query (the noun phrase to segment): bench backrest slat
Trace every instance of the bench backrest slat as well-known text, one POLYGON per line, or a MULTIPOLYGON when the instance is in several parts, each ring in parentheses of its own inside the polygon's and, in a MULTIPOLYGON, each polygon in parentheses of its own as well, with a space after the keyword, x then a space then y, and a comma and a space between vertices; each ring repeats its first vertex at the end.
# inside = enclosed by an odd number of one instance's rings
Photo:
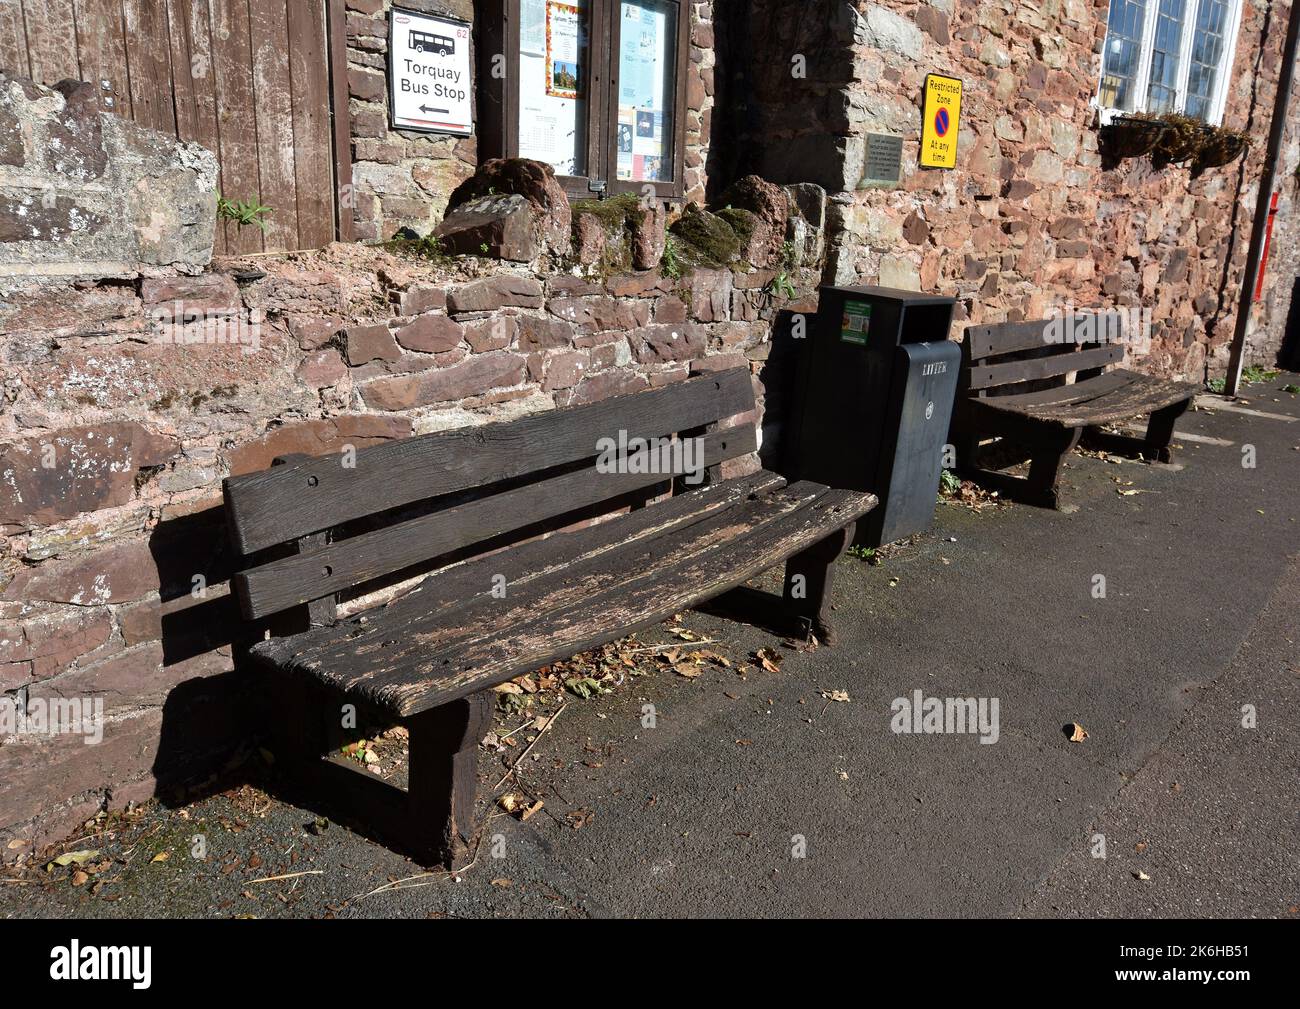
POLYGON ((1141 321, 1134 318, 1134 310, 1099 309, 1094 311, 1078 312, 1052 319, 972 325, 965 330, 965 341, 972 360, 977 362, 992 357, 1055 346, 1065 348, 1103 342, 1124 342, 1139 335, 1131 332, 1134 323, 1141 321))
POLYGON ((1100 310, 1050 319, 967 326, 963 343, 962 387, 978 396, 1011 394, 1063 383, 1071 373, 1103 370, 1124 360, 1131 319, 1128 312, 1112 310, 1100 310))
MULTIPOLYGON (((341 540, 328 546, 239 572, 234 579, 245 618, 257 619, 403 570, 413 565, 491 540, 503 533, 549 520, 673 479, 660 473, 603 473, 590 466, 341 540)), ((757 451, 756 434, 752 425, 704 434, 701 466, 710 466, 757 451)))
POLYGON ((964 339, 968 342, 972 360, 978 361, 987 357, 1040 348, 1047 344, 1045 333, 1047 322, 1043 320, 977 325, 967 327, 964 339))
POLYGON ((1084 350, 1075 351, 1072 345, 1066 352, 1025 360, 997 364, 971 366, 969 376, 969 387, 976 390, 1062 376, 1080 370, 1097 369, 1124 360, 1124 346, 1117 344, 1106 344, 1084 350))
POLYGON ((596 465, 601 439, 663 439, 684 435, 701 436, 702 458, 688 459, 693 469, 708 467, 755 452, 757 439, 753 423, 724 429, 719 422, 754 409, 753 387, 748 368, 738 368, 686 380, 660 389, 503 422, 422 436, 360 450, 352 467, 343 467, 341 455, 297 458, 265 472, 227 479, 225 486, 227 516, 236 546, 246 555, 282 544, 299 543, 298 552, 240 572, 233 583, 246 618, 257 619, 390 576, 401 575, 434 560, 483 552, 590 514, 625 506, 631 494, 645 496, 674 478, 653 462, 646 472, 602 472, 596 465), (341 535, 337 542, 303 547, 302 538, 329 530, 341 535))
POLYGON ((609 399, 593 404, 531 415, 518 420, 452 430, 387 443, 357 451, 354 468, 343 467, 335 454, 226 480, 224 498, 235 545, 245 555, 356 519, 411 503, 533 473, 594 456, 596 439, 626 431, 629 437, 663 437, 753 409, 753 388, 747 369, 739 368, 677 383, 658 390, 609 399))

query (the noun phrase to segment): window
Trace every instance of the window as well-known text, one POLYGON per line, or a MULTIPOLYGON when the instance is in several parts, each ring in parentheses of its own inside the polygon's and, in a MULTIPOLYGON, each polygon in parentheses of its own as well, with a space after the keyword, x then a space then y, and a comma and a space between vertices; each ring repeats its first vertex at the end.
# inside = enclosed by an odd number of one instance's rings
POLYGON ((1159 114, 1177 111, 1215 125, 1221 122, 1241 12, 1241 0, 1111 0, 1103 53, 1102 76, 1097 100, 1105 123, 1114 114, 1141 112, 1159 114))
POLYGON ((682 70, 687 53, 689 11, 683 0, 494 0, 479 21, 483 35, 481 80, 485 82, 480 111, 480 148, 485 156, 527 157, 552 165, 570 197, 590 197, 593 193, 648 192, 665 199, 682 198, 685 83, 682 70), (501 54, 493 68, 493 53, 501 54))

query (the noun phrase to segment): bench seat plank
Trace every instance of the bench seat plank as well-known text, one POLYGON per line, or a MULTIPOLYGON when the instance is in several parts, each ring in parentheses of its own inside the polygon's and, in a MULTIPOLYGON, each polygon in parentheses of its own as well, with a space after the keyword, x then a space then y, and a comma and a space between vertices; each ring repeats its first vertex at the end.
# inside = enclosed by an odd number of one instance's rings
MULTIPOLYGON (((757 495, 748 481, 740 492, 726 484, 697 491, 575 533, 561 533, 508 552, 507 559, 532 567, 509 578, 506 599, 490 596, 491 556, 452 576, 466 586, 477 576, 479 592, 471 597, 446 593, 440 601, 413 592, 393 606, 369 611, 342 623, 259 644, 252 651, 261 660, 356 695, 379 708, 405 718, 646 627, 738 585, 776 563, 794 556, 866 513, 876 503, 872 495, 803 483, 757 495), (663 514, 680 501, 674 514, 663 514)), ((439 593, 436 575, 429 586, 439 593)))
POLYGON ((1195 395, 1197 388, 1187 383, 1158 379, 1125 369, 1117 369, 1097 377, 1054 389, 999 397, 989 397, 971 401, 975 408, 1014 414, 1065 427, 1085 427, 1122 420, 1149 413, 1183 401, 1195 395))
POLYGON ((257 653, 275 664, 286 663, 291 656, 311 648, 319 661, 332 661, 336 656, 345 658, 358 647, 412 634, 415 627, 458 619, 464 624, 463 611, 471 607, 489 605, 499 614, 501 601, 491 599, 493 575, 502 575, 508 587, 519 589, 541 579, 574 572, 573 559, 580 557, 593 565, 612 553, 648 538, 665 535, 731 509, 750 498, 785 487, 786 479, 767 470, 754 475, 700 488, 578 530, 563 531, 476 557, 428 575, 416 589, 384 605, 382 623, 371 622, 375 609, 349 618, 346 632, 319 633, 315 631, 268 640, 256 646, 257 653))

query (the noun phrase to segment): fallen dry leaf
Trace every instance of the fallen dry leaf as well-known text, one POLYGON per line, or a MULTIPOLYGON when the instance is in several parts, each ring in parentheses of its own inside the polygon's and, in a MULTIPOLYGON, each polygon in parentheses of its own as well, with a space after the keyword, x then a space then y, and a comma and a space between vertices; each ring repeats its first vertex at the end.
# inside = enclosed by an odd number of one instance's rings
POLYGON ((1079 723, 1070 723, 1070 729, 1069 740, 1072 742, 1081 742, 1089 738, 1089 734, 1079 723))
POLYGON ((64 853, 45 865, 48 872, 53 866, 65 867, 69 865, 80 865, 94 858, 99 855, 99 849, 92 850, 81 850, 64 853))
POLYGON ((775 673, 779 671, 783 656, 769 648, 761 648, 755 654, 755 659, 760 666, 767 671, 775 673))
POLYGON ((845 690, 823 690, 820 695, 829 701, 836 702, 846 703, 850 701, 850 696, 845 690))

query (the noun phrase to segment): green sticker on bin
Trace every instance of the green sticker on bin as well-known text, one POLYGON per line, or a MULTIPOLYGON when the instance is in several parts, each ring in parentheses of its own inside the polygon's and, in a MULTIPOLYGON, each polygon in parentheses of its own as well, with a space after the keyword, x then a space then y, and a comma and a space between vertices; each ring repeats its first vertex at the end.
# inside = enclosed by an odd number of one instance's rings
POLYGON ((872 309, 872 304, 856 301, 845 301, 841 329, 841 341, 862 346, 866 346, 872 309))

